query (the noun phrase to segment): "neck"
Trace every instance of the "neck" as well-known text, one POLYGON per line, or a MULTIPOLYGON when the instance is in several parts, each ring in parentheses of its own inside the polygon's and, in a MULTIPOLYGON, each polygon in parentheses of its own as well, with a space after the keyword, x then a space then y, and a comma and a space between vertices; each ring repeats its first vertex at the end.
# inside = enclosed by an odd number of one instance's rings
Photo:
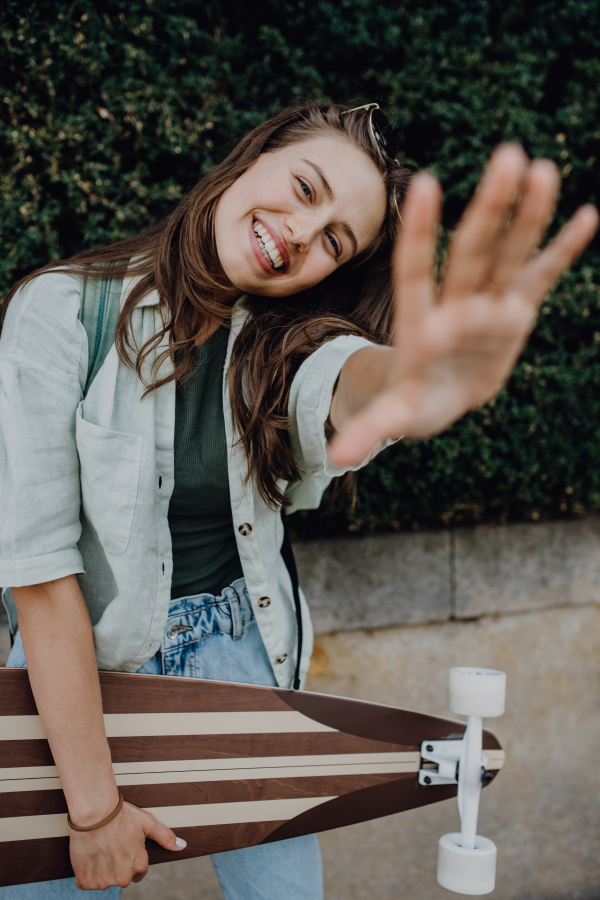
POLYGON ((224 290, 213 295, 215 304, 223 308, 223 312, 221 316, 218 311, 214 311, 206 323, 197 334, 195 341, 196 346, 201 346, 217 331, 220 326, 229 321, 229 317, 228 313, 231 309, 236 301, 242 294, 239 290, 235 289, 228 292, 224 290))
POLYGON ((213 295, 213 298, 216 303, 231 308, 239 297, 242 296, 242 292, 237 288, 232 285, 229 287, 220 287, 216 289, 213 295))

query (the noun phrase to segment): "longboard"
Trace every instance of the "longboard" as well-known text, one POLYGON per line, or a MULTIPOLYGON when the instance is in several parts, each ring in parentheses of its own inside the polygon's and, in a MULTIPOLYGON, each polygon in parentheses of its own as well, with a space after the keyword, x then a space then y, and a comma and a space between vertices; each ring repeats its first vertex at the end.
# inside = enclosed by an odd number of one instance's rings
MULTIPOLYGON (((457 784, 418 784, 422 741, 461 740, 466 724, 383 705, 305 692, 194 679, 132 674, 100 673, 105 722, 117 783, 126 800, 148 810, 188 842, 186 850, 173 854, 149 840, 147 846, 151 864, 220 852, 332 829, 455 797, 457 784)), ((67 806, 25 669, 0 669, 0 886, 72 877, 68 846, 67 806)), ((501 767, 505 756, 495 735, 484 729, 483 744, 491 781, 501 767)))

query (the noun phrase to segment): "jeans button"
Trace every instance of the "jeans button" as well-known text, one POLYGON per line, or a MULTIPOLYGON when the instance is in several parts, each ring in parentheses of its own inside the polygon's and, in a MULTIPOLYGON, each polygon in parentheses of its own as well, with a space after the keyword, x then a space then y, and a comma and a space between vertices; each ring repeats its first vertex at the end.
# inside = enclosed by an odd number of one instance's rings
POLYGON ((251 534, 252 530, 252 526, 248 523, 243 523, 243 524, 239 526, 239 531, 243 536, 247 536, 251 534))
POLYGON ((175 639, 179 634, 193 629, 191 626, 179 625, 172 625, 167 632, 167 637, 170 639, 175 639))
POLYGON ((268 597, 261 597, 258 601, 258 606, 261 608, 266 608, 270 606, 271 602, 270 598, 268 597))
POLYGON ((287 657, 287 653, 282 653, 281 655, 277 657, 276 662, 276 663, 281 664, 286 661, 287 657))

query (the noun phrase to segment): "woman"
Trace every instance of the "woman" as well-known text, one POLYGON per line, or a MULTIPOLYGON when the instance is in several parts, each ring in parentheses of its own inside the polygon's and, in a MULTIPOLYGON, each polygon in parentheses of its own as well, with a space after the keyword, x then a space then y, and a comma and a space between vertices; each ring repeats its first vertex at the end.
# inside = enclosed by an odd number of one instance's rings
MULTIPOLYGON (((372 108, 314 105, 285 111, 253 132, 199 184, 168 218, 145 234, 49 267, 23 280, 10 294, 0 348, 1 509, 0 582, 13 588, 5 599, 19 632, 8 665, 26 666, 69 808, 74 879, 1 890, 1 898, 64 897, 107 889, 111 898, 147 872, 146 836, 175 852, 184 844, 151 814, 119 801, 102 719, 97 669, 193 676, 291 687, 295 675, 297 629, 290 578, 280 554, 283 533, 279 510, 316 507, 330 478, 365 464, 381 446, 400 435, 425 438, 492 396, 505 381, 534 320, 540 298, 588 242, 596 227, 596 210, 584 207, 549 248, 532 258, 552 211, 559 176, 549 161, 528 162, 517 146, 502 147, 493 157, 474 202, 456 234, 440 291, 435 290, 433 272, 441 192, 431 175, 416 175, 403 205, 400 241, 396 241, 406 171, 395 161, 389 133, 372 108), (125 277, 114 345, 90 385, 86 384, 91 348, 80 318, 82 287, 111 263, 111 278, 125 277), (326 425, 334 435, 327 447, 326 425)), ((322 898, 321 862, 315 836, 216 855, 213 862, 227 898, 322 898)), ((303 605, 301 678, 308 667, 311 646, 309 614, 303 605)))

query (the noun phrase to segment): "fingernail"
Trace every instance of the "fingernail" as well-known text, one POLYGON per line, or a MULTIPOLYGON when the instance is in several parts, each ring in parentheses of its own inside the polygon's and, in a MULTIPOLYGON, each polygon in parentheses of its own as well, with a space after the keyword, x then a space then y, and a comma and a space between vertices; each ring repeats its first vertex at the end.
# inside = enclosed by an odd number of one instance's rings
POLYGON ((187 847, 187 842, 181 838, 177 837, 176 840, 176 845, 178 849, 183 849, 187 847))

